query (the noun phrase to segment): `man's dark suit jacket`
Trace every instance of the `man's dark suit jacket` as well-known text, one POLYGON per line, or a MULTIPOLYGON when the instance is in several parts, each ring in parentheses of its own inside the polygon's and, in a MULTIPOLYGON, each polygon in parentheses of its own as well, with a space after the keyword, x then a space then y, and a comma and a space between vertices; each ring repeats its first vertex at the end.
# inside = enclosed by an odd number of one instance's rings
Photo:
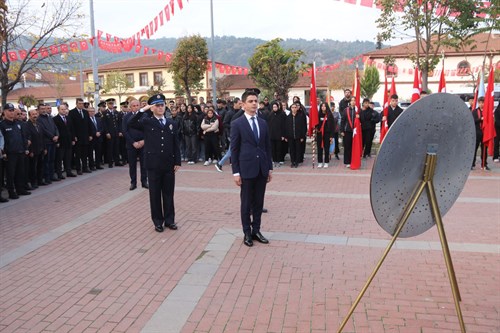
POLYGON ((54 117, 53 118, 59 132, 59 137, 58 144, 59 142, 61 148, 71 148, 72 146, 72 141, 74 141, 75 134, 73 132, 72 120, 70 117, 66 116, 66 123, 65 123, 62 118, 59 114, 54 117))
POLYGON ((83 114, 83 119, 82 117, 76 108, 69 111, 68 116, 71 120, 74 134, 77 139, 76 145, 89 145, 89 136, 91 136, 91 127, 90 118, 87 110, 82 110, 83 114))
POLYGON ((241 178, 246 179, 256 178, 260 173, 267 178, 272 167, 272 159, 270 139, 268 128, 266 121, 257 116, 260 133, 258 142, 256 142, 252 129, 245 115, 243 115, 231 123, 231 157, 233 174, 239 173, 241 178))
POLYGON ((126 148, 129 149, 136 149, 133 147, 133 143, 144 139, 144 133, 141 131, 135 128, 129 127, 129 123, 133 116, 133 112, 128 112, 123 118, 122 126, 123 134, 126 140, 126 148))

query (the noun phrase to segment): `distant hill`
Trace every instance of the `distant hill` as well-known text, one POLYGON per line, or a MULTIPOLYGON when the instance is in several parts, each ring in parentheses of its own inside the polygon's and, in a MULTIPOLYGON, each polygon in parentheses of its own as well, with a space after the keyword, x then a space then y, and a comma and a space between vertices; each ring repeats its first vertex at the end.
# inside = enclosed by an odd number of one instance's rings
MULTIPOLYGON (((367 41, 360 41, 344 42, 327 39, 328 40, 322 40, 288 39, 282 42, 283 47, 287 49, 299 49, 305 51, 304 61, 309 62, 316 61, 316 66, 320 66, 335 63, 344 59, 348 59, 366 52, 375 50, 375 43, 367 41)), ((221 36, 214 39, 215 49, 215 61, 234 65, 248 67, 248 59, 253 53, 256 47, 266 42, 265 40, 252 38, 239 38, 231 36, 221 36)), ((159 39, 141 40, 142 45, 166 52, 172 52, 176 49, 177 38, 161 38, 159 39)), ((139 56, 135 51, 117 54, 98 50, 99 65, 139 56)), ((211 49, 211 40, 206 38, 209 49, 211 49)))

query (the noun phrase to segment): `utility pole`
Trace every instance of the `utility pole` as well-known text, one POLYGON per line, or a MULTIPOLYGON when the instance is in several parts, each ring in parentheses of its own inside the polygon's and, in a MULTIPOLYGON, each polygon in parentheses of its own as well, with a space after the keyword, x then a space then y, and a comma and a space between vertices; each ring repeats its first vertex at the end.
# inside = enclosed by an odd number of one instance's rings
POLYGON ((213 105, 215 106, 217 105, 216 84, 216 73, 215 62, 214 35, 214 29, 213 8, 213 0, 210 0, 211 22, 211 51, 212 73, 212 93, 213 105))
POLYGON ((91 36, 94 41, 94 45, 91 50, 91 56, 93 75, 93 79, 95 87, 94 94, 94 108, 99 104, 99 89, 100 91, 99 83, 97 61, 96 49, 98 45, 98 41, 95 38, 95 34, 94 13, 93 0, 89 0, 90 2, 90 8, 91 30, 91 36))

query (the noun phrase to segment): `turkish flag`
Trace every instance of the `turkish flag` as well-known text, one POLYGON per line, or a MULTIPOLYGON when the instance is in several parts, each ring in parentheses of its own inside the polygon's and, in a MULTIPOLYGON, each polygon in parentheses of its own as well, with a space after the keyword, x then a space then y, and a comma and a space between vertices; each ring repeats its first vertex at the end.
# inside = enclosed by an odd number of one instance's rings
POLYGON ((438 90, 438 92, 446 92, 446 83, 444 73, 444 67, 442 71, 441 71, 439 83, 438 90))
POLYGON ((70 44, 69 45, 72 52, 76 52, 78 50, 78 46, 77 42, 70 42, 70 44))
POLYGON ((37 59, 38 57, 37 49, 35 48, 33 48, 30 52, 30 57, 33 59, 37 59))
POLYGON ((160 22, 160 26, 163 26, 164 24, 163 11, 160 11, 160 13, 158 15, 160 22))
POLYGON ((170 6, 172 15, 174 15, 174 0, 170 0, 170 6))
MULTIPOLYGON (((388 113, 388 85, 386 71, 385 74, 385 79, 384 92, 383 109, 382 114, 383 112, 383 117, 387 117, 385 118, 387 119, 388 113)), ((380 143, 382 143, 386 134, 388 130, 387 120, 386 120, 382 120, 381 124, 380 133, 380 143)))
POLYGON ((144 55, 148 54, 149 48, 150 47, 144 47, 143 52, 144 50, 143 54, 144 52, 144 55))
POLYGON ((158 60, 161 60, 163 58, 164 54, 164 52, 162 51, 158 51, 158 60))
POLYGON ((183 9, 183 5, 182 0, 177 0, 179 7, 179 9, 183 10, 181 9, 183 9))
POLYGON ((39 50, 42 58, 48 57, 49 55, 49 53, 46 47, 41 47, 39 50))
POLYGON ((88 44, 86 40, 82 40, 84 41, 80 41, 80 49, 83 51, 88 50, 88 44))
POLYGON ((58 46, 56 45, 51 45, 50 47, 50 51, 52 55, 55 55, 59 53, 58 46))
POLYGON ((27 55, 27 51, 25 50, 20 50, 19 52, 18 50, 19 56, 19 58, 22 60, 26 59, 27 55))
POLYGON ((316 86, 316 82, 315 78, 316 76, 316 72, 315 63, 313 63, 312 75, 311 76, 310 96, 310 100, 309 121, 308 134, 310 137, 313 133, 313 130, 319 123, 318 107, 317 102, 316 86))
POLYGON ((141 50, 142 46, 140 45, 136 45, 135 50, 136 53, 139 53, 141 50))
MULTIPOLYGON (((488 85, 486 90, 485 97, 483 115, 483 141, 484 145, 488 147, 489 156, 493 155, 493 145, 494 139, 496 135, 494 120, 494 70, 492 65, 490 65, 490 68, 488 80, 488 85)), ((482 164, 483 166, 485 161, 484 160, 482 164)))
POLYGON ((167 23, 170 19, 170 12, 169 5, 167 4, 164 9, 165 16, 167 23))
POLYGON ((8 52, 9 60, 12 61, 16 61, 18 60, 18 56, 16 51, 10 51, 8 52))
POLYGON ((418 66, 415 70, 414 74, 413 91, 411 101, 412 104, 420 98, 420 93, 421 93, 419 85, 419 73, 418 66))
POLYGON ((7 57, 6 53, 2 53, 2 62, 5 63, 7 62, 7 57))
POLYGON ((356 116, 354 122, 353 136, 352 143, 352 147, 351 164, 350 166, 351 170, 355 170, 359 169, 361 165, 362 145, 362 137, 361 124, 359 118, 358 119, 359 114, 359 110, 360 109, 356 108, 356 116))

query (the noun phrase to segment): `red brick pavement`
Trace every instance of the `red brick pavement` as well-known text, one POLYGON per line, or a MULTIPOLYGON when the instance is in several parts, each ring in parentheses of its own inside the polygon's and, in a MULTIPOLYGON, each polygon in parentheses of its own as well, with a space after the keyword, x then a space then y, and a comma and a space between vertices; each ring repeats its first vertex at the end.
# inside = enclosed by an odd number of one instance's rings
MULTIPOLYGON (((210 166, 183 166, 177 178, 176 204, 179 230, 155 234, 150 220, 147 192, 141 189, 131 198, 104 212, 90 222, 70 231, 0 269, 0 332, 140 332, 220 227, 239 229, 239 194, 227 167, 222 175, 210 166)), ((236 239, 181 332, 334 332, 384 250, 380 248, 272 240, 269 246, 257 244, 249 250, 236 239)), ((390 239, 374 221, 368 198, 323 198, 310 195, 337 193, 359 195, 368 195, 370 167, 372 160, 360 171, 350 171, 335 161, 329 169, 313 170, 306 165, 295 170, 285 166, 275 171, 274 180, 269 184, 266 205, 270 212, 264 215, 263 232, 284 232, 305 234, 390 239)), ((460 332, 441 251, 393 249, 346 327, 345 332, 460 332)), ((73 184, 48 186, 44 195, 36 194, 0 208, 1 255, 21 247, 35 237, 42 235, 128 193, 127 168, 115 168, 76 178, 73 184)), ((473 171, 461 196, 466 202, 457 202, 444 219, 449 243, 500 244, 500 168, 492 162, 493 172, 473 171), (494 203, 476 203, 466 198, 492 198, 494 203)), ((469 332, 500 332, 500 253, 461 252, 451 251, 462 297, 462 311, 469 332)), ((411 241, 440 241, 434 227, 411 241)))

